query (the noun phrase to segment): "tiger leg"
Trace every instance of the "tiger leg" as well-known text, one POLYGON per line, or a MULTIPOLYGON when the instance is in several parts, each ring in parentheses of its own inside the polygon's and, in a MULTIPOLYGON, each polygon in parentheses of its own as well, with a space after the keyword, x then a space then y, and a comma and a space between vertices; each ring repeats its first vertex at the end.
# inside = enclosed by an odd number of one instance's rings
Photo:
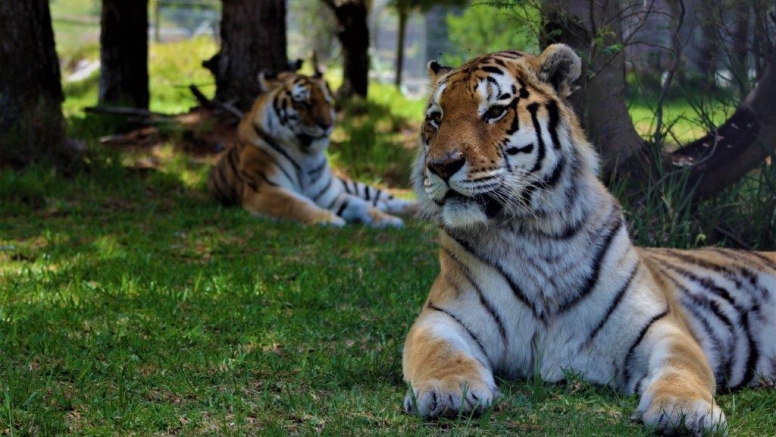
POLYGON ((646 359, 648 364, 647 373, 638 385, 641 392, 640 403, 634 416, 663 434, 685 433, 698 436, 710 433, 726 434, 726 417, 714 400, 716 384, 712 370, 701 348, 691 335, 674 319, 667 317, 654 324, 645 338, 646 343, 651 343, 646 359))
POLYGON ((401 199, 391 198, 383 202, 378 202, 377 208, 388 213, 409 216, 414 216, 418 214, 419 210, 419 204, 415 201, 401 199))
POLYGON ((418 203, 414 201, 400 199, 396 199, 393 195, 383 190, 363 183, 340 177, 340 181, 345 192, 350 195, 364 200, 374 208, 387 214, 414 215, 418 213, 418 203))
POLYGON ((243 203, 244 208, 253 214, 267 216, 280 219, 297 221, 307 224, 326 224, 339 227, 345 225, 345 220, 328 210, 319 207, 309 200, 283 188, 276 186, 263 185, 259 191, 246 187, 244 192, 243 203))
POLYGON ((370 226, 379 228, 392 227, 403 227, 403 219, 384 212, 373 206, 361 198, 351 195, 343 193, 342 196, 346 196, 345 200, 340 200, 344 206, 340 214, 347 222, 360 222, 370 226))
POLYGON ((412 388, 403 401, 406 413, 417 414, 422 417, 454 416, 460 413, 481 413, 491 405, 498 393, 489 359, 483 345, 455 314, 445 310, 447 301, 441 297, 445 289, 451 286, 441 274, 432 288, 431 296, 410 330, 404 345, 403 356, 403 378, 412 388))

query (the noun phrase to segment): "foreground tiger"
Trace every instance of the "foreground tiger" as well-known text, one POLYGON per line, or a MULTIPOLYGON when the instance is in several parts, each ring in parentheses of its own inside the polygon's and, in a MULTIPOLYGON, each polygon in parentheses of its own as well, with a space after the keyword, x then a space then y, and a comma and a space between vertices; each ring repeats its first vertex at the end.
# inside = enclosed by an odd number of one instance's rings
POLYGON ((413 388, 404 401, 406 411, 429 417, 484 410, 497 394, 494 371, 509 377, 530 377, 537 369, 544 381, 560 381, 568 371, 588 380, 642 396, 635 416, 662 433, 724 431, 726 418, 713 399, 717 387, 735 388, 776 378, 776 256, 772 253, 744 252, 714 248, 691 251, 637 248, 630 241, 620 206, 597 178, 598 161, 566 99, 581 71, 580 58, 566 45, 554 45, 538 56, 508 51, 481 56, 453 70, 433 62, 429 64, 431 91, 413 178, 422 213, 441 227, 440 271, 422 311, 409 332, 403 351, 403 376, 413 388))
POLYGON ((334 111, 330 92, 323 78, 318 75, 308 76, 286 71, 276 76, 260 74, 259 79, 262 92, 256 100, 251 110, 242 120, 238 128, 238 143, 222 156, 210 174, 208 185, 211 193, 224 205, 241 205, 252 214, 297 221, 308 224, 319 223, 341 226, 348 222, 360 222, 376 227, 401 226, 403 221, 391 213, 406 214, 414 212, 416 203, 397 199, 380 189, 333 175, 323 151, 328 147, 334 121, 334 111))

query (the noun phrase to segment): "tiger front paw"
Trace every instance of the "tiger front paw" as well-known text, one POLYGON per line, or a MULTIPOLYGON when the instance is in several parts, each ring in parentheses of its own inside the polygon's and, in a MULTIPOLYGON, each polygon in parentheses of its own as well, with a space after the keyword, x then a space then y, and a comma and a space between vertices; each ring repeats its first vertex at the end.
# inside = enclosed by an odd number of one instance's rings
POLYGON ((453 417, 467 413, 481 414, 492 405, 498 391, 495 386, 492 387, 484 383, 462 381, 457 378, 451 378, 444 380, 431 380, 412 388, 405 398, 404 403, 404 410, 409 414, 416 414, 424 418, 447 417, 453 417))
POLYGON ((404 223, 402 219, 398 217, 388 214, 382 212, 376 209, 370 209, 369 214, 370 220, 369 225, 376 228, 385 228, 389 227, 398 228, 403 227, 404 223))
POLYGON ((342 227, 346 224, 345 220, 333 213, 327 213, 329 214, 322 215, 314 220, 313 223, 324 226, 328 226, 337 227, 337 228, 342 227))
MULTIPOLYGON (((643 408, 641 404, 633 417, 642 420, 644 424, 655 429, 660 435, 689 435, 698 437, 711 435, 720 436, 727 435, 727 423, 724 413, 719 406, 702 399, 684 399, 671 395, 658 395, 643 408)), ((643 405, 646 399, 641 399, 643 405)))
POLYGON ((420 209, 418 201, 398 200, 394 199, 389 202, 386 206, 385 212, 392 214, 397 214, 405 216, 418 216, 420 209))

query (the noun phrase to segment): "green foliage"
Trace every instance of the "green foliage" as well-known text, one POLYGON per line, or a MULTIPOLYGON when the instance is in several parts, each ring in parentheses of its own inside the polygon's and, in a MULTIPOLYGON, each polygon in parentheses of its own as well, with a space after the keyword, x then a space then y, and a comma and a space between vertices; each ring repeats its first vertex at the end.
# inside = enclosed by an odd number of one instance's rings
POLYGON ((304 0, 290 0, 288 4, 289 19, 288 24, 296 23, 299 28, 289 28, 287 33, 288 43, 288 52, 291 59, 300 58, 306 61, 305 68, 311 71, 313 66, 307 65, 312 52, 316 53, 320 63, 326 63, 335 54, 338 44, 336 37, 338 29, 338 24, 335 16, 331 9, 319 0, 314 1, 304 0))
POLYGON ((772 164, 776 156, 771 155, 770 160, 762 163, 758 168, 742 178, 739 182, 708 201, 703 203, 695 216, 695 222, 706 225, 705 233, 716 236, 707 243, 716 243, 715 240, 724 239, 739 245, 743 244, 762 250, 774 250, 776 246, 776 165, 772 164))
POLYGON ((423 12, 427 11, 433 7, 438 5, 443 6, 461 6, 467 3, 470 0, 389 0, 388 5, 398 11, 407 11, 418 10, 423 12))
POLYGON ((468 8, 460 15, 448 14, 447 21, 450 42, 457 50, 452 53, 446 53, 442 60, 444 64, 457 66, 465 61, 481 54, 502 50, 512 49, 533 52, 538 51, 537 26, 540 20, 539 12, 535 5, 529 2, 479 2, 468 8))
MULTIPOLYGON (((675 170, 645 184, 643 195, 636 199, 629 199, 622 195, 627 180, 610 183, 610 188, 620 199, 623 205, 631 236, 635 244, 642 246, 685 248, 694 248, 713 245, 721 245, 736 248, 776 250, 776 167, 769 161, 765 161, 755 170, 715 197, 698 203, 693 203, 687 188, 687 174, 680 170, 675 170)), ((660 160, 656 154, 653 159, 660 160)))

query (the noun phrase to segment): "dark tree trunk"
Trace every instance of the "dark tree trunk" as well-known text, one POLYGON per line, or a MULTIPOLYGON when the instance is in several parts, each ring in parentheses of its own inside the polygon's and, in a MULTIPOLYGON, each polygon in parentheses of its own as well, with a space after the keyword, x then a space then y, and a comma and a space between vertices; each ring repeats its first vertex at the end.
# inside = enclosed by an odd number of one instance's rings
POLYGON ((721 39, 719 33, 720 21, 718 14, 720 6, 714 2, 710 2, 700 7, 700 27, 703 38, 703 43, 701 43, 698 67, 702 76, 706 81, 706 86, 710 89, 715 88, 716 84, 714 80, 717 69, 717 58, 719 54, 721 39))
MULTIPOLYGON (((546 2, 543 15, 547 22, 546 33, 560 36, 551 41, 548 37, 544 42, 563 42, 570 45, 586 60, 585 73, 581 79, 581 90, 573 95, 573 104, 592 140, 601 152, 607 173, 628 174, 630 182, 625 195, 637 195, 657 168, 644 148, 644 142, 637 134, 630 119, 625 102, 624 62, 621 53, 605 54, 599 49, 622 43, 619 25, 619 2, 589 2, 585 0, 567 1, 555 0, 546 2), (596 8, 592 11, 587 8, 591 3, 596 8), (606 28, 600 23, 610 23, 606 28)), ((669 155, 660 149, 655 152, 669 158, 674 167, 687 167, 689 172, 688 188, 695 189, 696 200, 715 195, 761 163, 767 156, 776 153, 776 66, 774 62, 774 46, 766 39, 755 42, 767 65, 755 88, 748 94, 732 117, 708 135, 669 155)), ((776 13, 772 19, 776 24, 776 13)))
POLYGON ((733 76, 739 89, 741 96, 745 96, 750 91, 749 66, 748 58, 749 54, 749 46, 748 42, 749 30, 750 9, 748 0, 737 0, 735 3, 735 27, 731 42, 732 48, 731 60, 733 76))
POLYGON ((400 7, 398 11, 398 32, 395 71, 395 79, 394 83, 397 88, 401 86, 402 81, 404 57, 404 48, 406 28, 409 12, 404 8, 400 7))
POLYGON ((22 166, 33 162, 45 160, 58 160, 63 157, 64 131, 64 121, 61 109, 63 97, 58 60, 56 52, 48 0, 4 1, 0 2, 0 165, 22 166))
POLYGON ((215 56, 202 64, 215 75, 216 85, 215 100, 222 102, 233 102, 239 109, 248 110, 259 93, 257 77, 260 72, 265 70, 275 72, 288 70, 286 30, 286 6, 284 0, 223 0, 221 27, 221 49, 215 56))
POLYGON ((701 199, 711 197, 738 180, 747 173, 755 168, 767 157, 776 155, 776 66, 772 61, 767 66, 756 86, 746 97, 731 117, 724 124, 714 131, 675 152, 670 156, 677 167, 691 165, 688 183, 689 187, 695 187, 695 196, 701 199))
POLYGON ((364 0, 321 0, 333 10, 339 24, 338 39, 342 47, 343 55, 343 82, 337 93, 340 99, 346 99, 355 95, 366 98, 368 86, 369 56, 368 52, 369 46, 369 30, 367 25, 368 9, 364 0))
POLYGON ((768 31, 776 26, 776 10, 771 8, 773 0, 752 0, 751 4, 752 8, 753 26, 753 39, 754 43, 751 47, 751 52, 753 56, 755 70, 758 78, 762 76, 767 64, 768 48, 773 46, 775 42, 771 38, 773 33, 768 31))
POLYGON ((604 163, 606 173, 612 172, 643 149, 643 142, 634 127, 627 108, 625 97, 625 59, 623 50, 612 52, 609 47, 622 46, 620 1, 599 2, 551 0, 545 2, 543 12, 546 22, 542 44, 546 45, 557 42, 564 43, 572 47, 583 58, 583 73, 579 81, 579 88, 570 99, 590 139, 598 148, 604 163), (594 46, 590 41, 599 41, 594 46))
POLYGON ((148 109, 149 99, 148 54, 148 0, 129 1, 125 0, 102 0, 100 46, 101 68, 99 87, 99 104, 109 106, 123 106, 144 109, 148 109))

